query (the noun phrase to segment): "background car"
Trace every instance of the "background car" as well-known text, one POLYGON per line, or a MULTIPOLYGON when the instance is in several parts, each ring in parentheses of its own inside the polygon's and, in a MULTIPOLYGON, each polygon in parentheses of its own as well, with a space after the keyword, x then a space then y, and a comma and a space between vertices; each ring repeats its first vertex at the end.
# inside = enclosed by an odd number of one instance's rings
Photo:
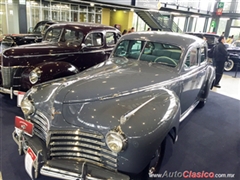
POLYGON ((210 33, 198 32, 200 33, 196 32, 188 32, 185 34, 188 34, 196 36, 202 39, 204 38, 202 37, 205 37, 208 45, 208 50, 210 50, 214 45, 218 43, 218 40, 220 36, 216 34, 210 33))
POLYGON ((83 70, 102 62, 107 59, 121 34, 116 28, 110 26, 106 26, 98 24, 84 23, 59 23, 53 25, 47 30, 41 43, 37 43, 9 48, 4 51, 2 56, 0 82, 1 83, 0 92, 5 94, 16 95, 21 91, 26 92, 29 88, 38 83, 41 83, 50 80, 75 74, 83 70))
MULTIPOLYGON (((233 70, 236 65, 236 64, 240 63, 240 46, 239 48, 240 41, 236 40, 238 41, 234 41, 232 44, 228 44, 226 43, 225 45, 227 49, 228 53, 228 61, 225 62, 225 66, 224 69, 225 71, 229 71, 233 70)), ((200 33, 190 32, 186 34, 189 34, 194 35, 199 37, 202 38, 203 36, 206 37, 208 45, 208 53, 212 47, 217 43, 218 43, 218 39, 220 36, 215 34, 207 33, 200 33)), ((211 63, 211 59, 210 57, 210 61, 211 63)))
POLYGON ((228 60, 225 64, 224 70, 226 71, 230 71, 234 69, 239 63, 240 65, 240 41, 238 40, 235 41, 227 47, 228 54, 229 56, 228 55, 228 60))
POLYGON ((51 25, 59 22, 55 21, 41 21, 39 22, 38 22, 30 33, 26 34, 8 34, 2 35, 2 38, 0 39, 1 43, 1 47, 0 52, 1 52, 5 49, 15 46, 16 46, 33 43, 40 42, 42 41, 42 38, 46 29, 51 25))
POLYGON ((39 174, 66 179, 76 179, 81 178, 125 180, 132 178, 147 180, 150 173, 158 173, 164 153, 167 149, 165 143, 168 136, 175 142, 178 136, 179 123, 197 106, 204 107, 215 77, 215 70, 207 61, 207 45, 205 41, 194 36, 163 32, 155 32, 136 32, 122 36, 108 60, 73 76, 67 78, 55 80, 32 87, 25 95, 21 105, 25 118, 15 117, 16 129, 13 133, 13 138, 18 145, 19 153, 26 156, 30 153, 36 157, 32 172, 27 172, 36 178, 39 174), (23 128, 24 123, 30 126, 27 130, 23 128))

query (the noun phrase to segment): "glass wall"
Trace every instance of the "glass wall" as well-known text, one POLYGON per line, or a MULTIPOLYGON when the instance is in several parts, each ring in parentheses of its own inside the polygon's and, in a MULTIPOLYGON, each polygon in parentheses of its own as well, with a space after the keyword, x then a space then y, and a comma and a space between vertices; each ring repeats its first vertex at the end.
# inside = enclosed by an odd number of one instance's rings
POLYGON ((34 27, 34 25, 38 22, 42 20, 53 20, 57 21, 76 22, 84 22, 101 23, 102 21, 102 8, 93 6, 75 4, 71 3, 53 2, 48 2, 41 0, 37 1, 27 0, 27 15, 28 27, 34 27))
POLYGON ((184 30, 185 21, 186 17, 174 17, 174 21, 178 26, 181 30, 184 30))
POLYGON ((196 24, 195 27, 195 32, 203 32, 204 25, 205 23, 205 19, 207 18, 203 17, 200 17, 202 18, 197 18, 196 24))
POLYGON ((18 0, 0 0, 0 34, 13 33, 19 32, 19 25, 18 27, 19 22, 17 16, 18 18, 18 0), (14 25, 16 26, 13 26, 14 25))
POLYGON ((135 27, 135 31, 146 31, 148 29, 148 25, 135 13, 134 12, 133 19, 133 27, 135 27))
POLYGON ((217 32, 217 34, 221 35, 223 31, 224 33, 226 28, 227 22, 229 19, 230 18, 228 18, 220 18, 218 27, 217 32))

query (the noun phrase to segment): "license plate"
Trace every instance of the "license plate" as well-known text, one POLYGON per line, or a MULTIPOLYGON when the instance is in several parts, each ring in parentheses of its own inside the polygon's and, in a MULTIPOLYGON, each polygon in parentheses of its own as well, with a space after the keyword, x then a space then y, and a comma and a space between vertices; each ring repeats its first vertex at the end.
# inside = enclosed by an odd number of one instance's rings
POLYGON ((17 133, 20 129, 22 131, 29 136, 31 136, 32 138, 33 132, 33 127, 34 127, 33 123, 30 122, 25 120, 25 119, 22 118, 18 116, 16 116, 15 119, 15 128, 17 129, 17 133))
POLYGON ((20 107, 21 105, 21 103, 25 94, 25 92, 18 92, 17 97, 17 106, 20 107))
POLYGON ((25 169, 31 178, 33 178, 33 165, 34 161, 38 158, 37 157, 33 150, 29 147, 27 150, 27 152, 25 156, 25 169))

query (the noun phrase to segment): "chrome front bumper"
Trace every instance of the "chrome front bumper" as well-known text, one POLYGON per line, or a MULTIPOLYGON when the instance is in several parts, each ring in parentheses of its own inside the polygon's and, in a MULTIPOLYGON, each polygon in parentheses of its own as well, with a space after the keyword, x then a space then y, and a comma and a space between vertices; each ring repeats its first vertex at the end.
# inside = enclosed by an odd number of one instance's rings
POLYGON ((7 94, 9 94, 12 100, 13 96, 13 95, 17 96, 19 92, 18 90, 13 90, 12 87, 9 89, 2 87, 0 87, 0 93, 7 94))
POLYGON ((130 180, 129 176, 126 175, 113 170, 110 170, 85 161, 80 161, 64 159, 60 159, 46 160, 46 149, 44 149, 45 145, 37 136, 29 137, 23 134, 23 132, 19 132, 17 133, 15 129, 12 135, 13 139, 18 145, 19 155, 26 154, 29 146, 37 154, 37 158, 33 165, 33 167, 35 170, 33 175, 35 179, 39 177, 39 171, 41 175, 48 176, 60 179, 69 180, 77 180, 75 179, 82 180, 130 180))

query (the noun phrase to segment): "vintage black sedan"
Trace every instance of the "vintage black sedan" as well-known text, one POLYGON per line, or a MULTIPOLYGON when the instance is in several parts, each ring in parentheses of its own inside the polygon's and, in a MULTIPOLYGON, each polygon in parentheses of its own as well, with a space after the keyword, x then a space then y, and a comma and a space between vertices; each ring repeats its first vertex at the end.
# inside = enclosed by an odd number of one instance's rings
POLYGON ((228 54, 229 56, 228 55, 228 60, 229 61, 225 62, 225 65, 224 70, 226 71, 230 71, 234 69, 234 67, 235 67, 240 64, 240 41, 238 40, 234 42, 227 47, 228 54))
POLYGON ((55 21, 45 20, 46 21, 41 21, 37 23, 31 32, 24 34, 5 34, 0 41, 1 41, 1 45, 0 52, 1 52, 5 49, 15 46, 34 43, 39 42, 41 42, 46 29, 51 25, 59 22, 55 21))
POLYGON ((21 108, 25 116, 24 118, 17 116, 15 120, 15 129, 13 133, 13 138, 18 145, 19 154, 25 154, 25 166, 30 177, 36 178, 40 175, 50 176, 62 179, 102 179, 107 180, 148 179, 150 173, 158 173, 165 148, 166 137, 170 134, 174 143, 177 139, 179 124, 196 106, 203 107, 206 101, 215 78, 214 68, 207 61, 207 44, 201 39, 194 36, 162 32, 137 32, 122 36, 108 60, 84 71, 79 74, 37 85, 31 88, 25 95, 21 104, 21 108))
POLYGON ((40 83, 50 80, 75 74, 106 60, 109 56, 121 34, 116 28, 99 24, 85 23, 59 23, 50 26, 47 30, 41 43, 37 43, 19 46, 6 49, 2 54, 2 57, 0 71, 1 71, 0 78, 0 93, 10 94, 11 96, 16 95, 22 92, 25 92, 34 85, 40 83))

